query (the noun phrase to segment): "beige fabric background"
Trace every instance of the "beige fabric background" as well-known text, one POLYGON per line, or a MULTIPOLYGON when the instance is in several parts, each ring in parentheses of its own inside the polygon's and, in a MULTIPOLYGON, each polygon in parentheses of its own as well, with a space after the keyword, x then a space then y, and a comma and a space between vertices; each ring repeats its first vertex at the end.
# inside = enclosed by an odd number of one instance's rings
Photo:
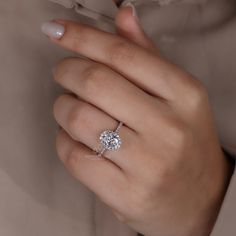
MULTIPOLYGON (((136 233, 117 221, 110 212, 93 194, 67 174, 56 156, 54 144, 57 127, 52 115, 52 106, 55 99, 62 90, 52 81, 51 68, 57 61, 64 57, 73 54, 52 44, 41 34, 40 29, 42 22, 55 18, 75 19, 109 31, 113 31, 113 21, 117 8, 114 3, 109 0, 87 0, 81 1, 82 7, 78 6, 75 1, 63 0, 64 7, 46 0, 9 0, 0 2, 0 26, 1 30, 0 43, 0 106, 1 110, 0 121, 0 236, 36 236, 40 235, 75 236, 130 236, 136 233), (79 14, 75 13, 74 6, 79 14)), ((235 124, 236 116, 236 68, 235 64, 236 48, 236 5, 234 0, 190 0, 173 2, 166 5, 167 1, 136 0, 135 2, 141 23, 149 36, 153 39, 165 56, 189 71, 202 81, 208 89, 222 143, 227 149, 236 154, 236 128, 235 124)), ((236 234, 235 225, 235 212, 236 182, 234 175, 214 231, 213 236, 232 236, 236 234)))

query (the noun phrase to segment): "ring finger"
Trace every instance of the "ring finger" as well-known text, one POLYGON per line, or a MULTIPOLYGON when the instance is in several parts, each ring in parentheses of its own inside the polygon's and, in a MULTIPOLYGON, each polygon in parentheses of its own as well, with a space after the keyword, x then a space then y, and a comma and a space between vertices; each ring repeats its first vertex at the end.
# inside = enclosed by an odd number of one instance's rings
MULTIPOLYGON (((82 143, 87 146, 91 149, 101 149, 100 146, 101 146, 98 138, 100 134, 105 130, 103 129, 115 130, 118 125, 118 121, 117 121, 102 111, 92 105, 67 94, 60 96, 55 103, 54 108, 54 115, 56 120, 63 128, 73 139, 82 143)), ((119 131, 119 134, 122 140, 121 148, 115 151, 106 151, 103 155, 112 161, 124 170, 128 168, 130 170, 132 163, 138 160, 132 160, 134 156, 134 150, 138 140, 138 134, 131 129, 124 125, 123 125, 119 131)))

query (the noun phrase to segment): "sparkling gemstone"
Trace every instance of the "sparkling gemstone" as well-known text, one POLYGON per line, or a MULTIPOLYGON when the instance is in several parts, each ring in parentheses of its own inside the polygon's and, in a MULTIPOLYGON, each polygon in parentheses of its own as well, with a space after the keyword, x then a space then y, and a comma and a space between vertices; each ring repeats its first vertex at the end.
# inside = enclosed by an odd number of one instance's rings
POLYGON ((108 150, 115 150, 119 148, 120 148, 121 144, 121 140, 118 133, 113 131, 107 130, 103 132, 100 137, 100 141, 104 148, 108 150))

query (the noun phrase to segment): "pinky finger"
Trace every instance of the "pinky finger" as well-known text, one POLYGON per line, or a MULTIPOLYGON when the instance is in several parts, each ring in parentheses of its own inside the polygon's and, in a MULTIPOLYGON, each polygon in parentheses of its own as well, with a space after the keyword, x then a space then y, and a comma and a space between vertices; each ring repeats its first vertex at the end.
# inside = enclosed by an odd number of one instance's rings
POLYGON ((113 208, 117 209, 121 209, 122 207, 120 196, 125 190, 127 185, 127 181, 124 173, 119 167, 109 160, 105 158, 101 158, 97 157, 93 151, 81 143, 77 142, 70 137, 64 130, 61 130, 58 135, 56 142, 57 151, 60 159, 62 161, 66 168, 72 175, 74 177, 96 194, 103 201, 108 205, 113 208))

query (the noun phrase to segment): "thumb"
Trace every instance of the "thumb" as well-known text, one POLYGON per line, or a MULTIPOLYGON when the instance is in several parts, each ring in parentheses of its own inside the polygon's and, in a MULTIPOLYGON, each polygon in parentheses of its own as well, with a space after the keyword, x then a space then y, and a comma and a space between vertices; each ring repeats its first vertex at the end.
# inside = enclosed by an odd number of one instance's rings
POLYGON ((152 40, 148 38, 146 34, 142 28, 139 22, 137 15, 136 10, 133 4, 129 3, 128 4, 122 5, 115 18, 116 30, 119 35, 132 41, 141 46, 151 50, 157 50, 155 45, 152 41, 152 40))

